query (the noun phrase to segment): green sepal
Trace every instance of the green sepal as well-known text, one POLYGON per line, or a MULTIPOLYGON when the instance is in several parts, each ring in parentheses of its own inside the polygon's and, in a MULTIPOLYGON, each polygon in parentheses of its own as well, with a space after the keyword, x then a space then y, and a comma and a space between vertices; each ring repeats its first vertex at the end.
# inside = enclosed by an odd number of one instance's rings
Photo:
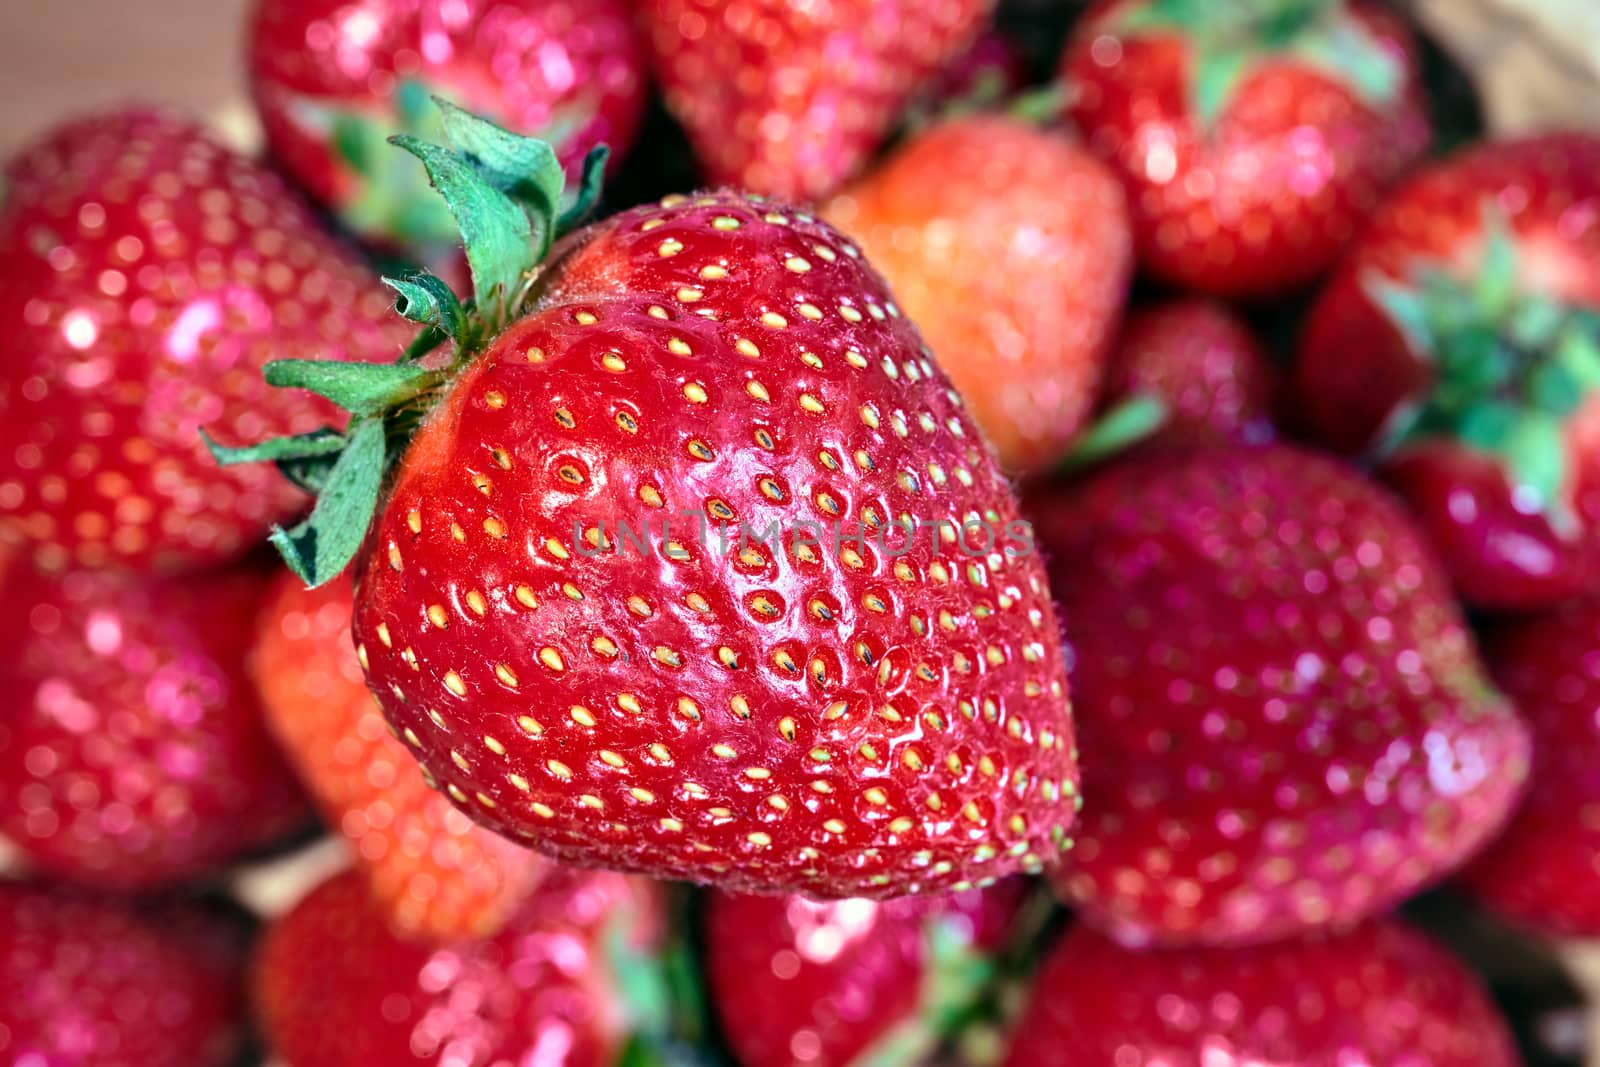
POLYGON ((465 312, 454 292, 440 279, 433 275, 419 272, 402 278, 384 277, 381 281, 397 293, 396 310, 403 318, 441 331, 459 343, 464 340, 465 312))
POLYGON ((336 454, 346 446, 346 437, 337 431, 326 427, 308 433, 271 439, 254 445, 239 447, 223 446, 214 441, 204 429, 199 430, 202 440, 218 464, 222 466, 323 456, 336 454))
POLYGON ((314 496, 322 493, 339 458, 338 452, 322 455, 284 458, 274 461, 274 465, 287 480, 302 490, 314 496))
POLYGON ((323 397, 357 416, 380 414, 440 384, 443 375, 412 363, 383 364, 316 360, 278 360, 267 363, 263 370, 266 381, 273 386, 304 389, 323 397))
POLYGON ((458 107, 441 98, 434 99, 441 112, 447 136, 479 176, 524 208, 531 227, 534 263, 542 262, 555 238, 558 216, 565 180, 564 172, 553 149, 546 141, 517 135, 458 107))
POLYGON ((1112 31, 1132 37, 1166 31, 1181 32, 1191 46, 1190 105, 1202 129, 1212 129, 1240 85, 1275 56, 1288 56, 1346 86, 1367 104, 1379 110, 1392 103, 1403 89, 1404 71, 1396 57, 1339 3, 1328 0, 1151 0, 1124 8, 1111 24, 1112 31))
POLYGON ((360 549, 375 511, 385 468, 386 432, 381 418, 358 420, 347 433, 348 443, 328 473, 310 517, 289 530, 274 526, 269 539, 293 572, 311 589, 326 583, 342 573, 360 549))
POLYGON ((1072 91, 1064 82, 1054 81, 1044 85, 1018 94, 1006 105, 1006 113, 1023 122, 1041 127, 1056 123, 1063 118, 1071 101, 1072 91))
POLYGON ((422 161, 431 181, 456 219, 466 251, 477 310, 488 317, 489 334, 497 333, 511 315, 524 281, 536 262, 529 217, 516 202, 480 174, 468 160, 449 150, 404 134, 390 140, 422 161))
POLYGON ((1521 510, 1542 514, 1560 537, 1572 536, 1578 527, 1569 496, 1570 462, 1566 423, 1600 386, 1600 316, 1588 309, 1565 306, 1549 295, 1523 290, 1516 235, 1502 213, 1491 203, 1483 209, 1481 253, 1472 273, 1465 276, 1453 264, 1423 260, 1409 265, 1405 284, 1375 273, 1362 279, 1368 297, 1405 339, 1413 357, 1430 365, 1431 387, 1392 412, 1373 444, 1374 457, 1382 459, 1414 444, 1431 440, 1452 440, 1499 463, 1521 510))
POLYGON ((583 224, 598 206, 602 190, 605 170, 610 152, 608 145, 600 144, 590 149, 582 163, 579 183, 570 203, 560 216, 557 227, 557 236, 562 236, 583 224))
POLYGON ((1148 438, 1164 425, 1169 415, 1168 405, 1160 397, 1141 393, 1128 397, 1104 413, 1078 438, 1058 469, 1062 472, 1084 469, 1109 459, 1148 438))

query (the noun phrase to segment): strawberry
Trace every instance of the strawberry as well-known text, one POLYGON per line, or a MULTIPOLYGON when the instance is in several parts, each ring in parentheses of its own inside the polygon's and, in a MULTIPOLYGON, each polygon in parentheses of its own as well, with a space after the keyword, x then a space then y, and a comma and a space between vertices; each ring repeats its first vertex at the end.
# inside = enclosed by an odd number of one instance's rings
POLYGON ((542 858, 475 825, 434 788, 400 741, 393 737, 366 685, 350 636, 353 588, 347 579, 307 591, 294 575, 284 572, 269 593, 258 622, 253 669, 269 725, 317 801, 327 822, 347 838, 363 869, 376 902, 391 925, 420 936, 443 939, 494 934, 503 924, 548 866, 542 858))
POLYGON ((912 137, 877 169, 824 207, 823 214, 854 238, 885 275, 909 317, 919 325, 941 367, 950 375, 1005 467, 1017 474, 1036 470, 1059 458, 1089 415, 1128 290, 1132 253, 1125 203, 1117 179, 1103 164, 1060 134, 1000 115, 979 115, 940 123, 912 137))
POLYGON ((1489 631, 1485 655, 1496 678, 1530 723, 1534 738, 1534 770, 1527 799, 1504 835, 1466 872, 1465 881, 1485 904, 1521 925, 1561 936, 1600 937, 1600 715, 1600 600, 1590 598, 1569 604, 1548 615, 1501 623, 1489 631))
POLYGON ((666 1010, 663 982, 652 958, 665 934, 664 898, 658 884, 611 873, 557 870, 538 887, 524 912, 496 938, 433 947, 404 939, 387 927, 361 876, 350 870, 323 883, 268 930, 253 964, 252 993, 260 1023, 271 1049, 291 1067, 368 1067, 374 1065, 536 1064, 557 1067, 613 1067, 634 1034, 661 1028, 666 1010))
MULTIPOLYGON (((1040 866, 1064 845, 1075 808, 1076 757, 1054 613, 1016 501, 955 393, 856 246, 806 213, 731 193, 667 197, 576 233, 534 269, 558 224, 541 206, 560 202, 559 187, 530 191, 529 163, 550 151, 447 106, 455 153, 409 140, 462 218, 476 294, 468 307, 428 276, 398 280, 407 312, 456 342, 450 366, 408 362, 381 367, 286 361, 272 373, 339 398, 357 413, 312 518, 277 541, 287 560, 313 585, 330 579, 366 543, 354 610, 358 652, 387 718, 449 796, 478 821, 565 861, 708 882, 738 890, 880 897, 974 885, 1040 866), (398 442, 431 403, 407 448, 398 442)), ((327 440, 312 437, 222 455, 226 461, 294 455, 327 440)))
POLYGON ((1486 608, 1535 610, 1600 587, 1600 267, 1600 138, 1580 134, 1481 145, 1438 164, 1409 182, 1385 205, 1313 308, 1293 374, 1297 413, 1315 436, 1341 451, 1370 453, 1420 517, 1465 598, 1486 608))
POLYGON ((1065 614, 1088 768, 1077 848, 1056 873, 1056 885, 1090 922, 1125 942, 1234 944, 1265 941, 1378 913, 1455 868, 1503 825, 1529 769, 1527 730, 1485 676, 1445 576, 1395 501, 1335 461, 1283 446, 1152 453, 1107 469, 1075 495, 1048 495, 1036 502, 1036 537, 1054 562, 1052 577, 1065 614))
POLYGON ((177 905, 139 905, 52 887, 0 882, 0 1062, 19 1067, 221 1067, 235 1062, 244 1040, 243 974, 245 939, 243 930, 228 917, 177 905))
POLYGON ((1273 366, 1248 326, 1224 306, 1210 300, 1185 298, 1142 309, 1129 317, 1109 368, 1106 402, 1110 407, 1132 396, 1147 395, 1162 400, 1167 416, 1159 435, 1161 442, 1180 445, 1264 440, 1274 435, 1270 417, 1275 389, 1273 366))
POLYGON ((1421 155, 1430 137, 1419 85, 1415 42, 1397 16, 1366 0, 1101 0, 1078 25, 1061 62, 1061 75, 1071 88, 1071 114, 1094 148, 1114 164, 1127 186, 1141 263, 1155 275, 1189 288, 1229 296, 1270 297, 1320 276, 1374 206, 1383 187, 1421 155))
POLYGON ((984 24, 995 0, 831 0, 799 5, 784 0, 642 0, 637 6, 669 108, 684 126, 707 178, 756 193, 804 201, 826 196, 854 174, 891 130, 920 89, 967 49, 984 24))
POLYGON ((70 565, 168 570, 212 564, 237 555, 269 526, 304 505, 305 495, 263 470, 217 471, 195 434, 202 425, 230 438, 311 430, 330 419, 332 407, 263 387, 258 372, 269 357, 296 353, 341 358, 393 357, 406 334, 380 318, 387 300, 379 284, 347 252, 316 230, 313 218, 274 175, 226 150, 189 122, 160 111, 128 108, 60 126, 12 162, 0 226, 0 498, 0 536, 22 543, 35 564, 55 571, 70 565))
POLYGON ((631 142, 640 122, 647 93, 643 41, 623 0, 275 0, 258 0, 249 32, 252 90, 272 149, 293 176, 355 232, 384 246, 409 251, 431 261, 457 240, 452 219, 413 168, 401 165, 384 141, 395 132, 438 134, 430 93, 440 93, 515 130, 544 137, 556 148, 560 163, 576 176, 587 152, 601 143, 620 153, 631 142))
POLYGON ((1024 888, 1015 878, 989 888, 934 898, 903 898, 884 902, 856 899, 817 902, 798 896, 744 896, 715 892, 708 905, 705 961, 709 993, 740 1067, 844 1067, 849 1064, 920 1065, 995 977, 994 956, 1002 949, 1024 888))
POLYGON ((9 711, 0 726, 0 828, 38 868, 59 877, 122 890, 140 890, 212 873, 233 858, 301 826, 306 818, 304 798, 265 729, 245 669, 253 614, 265 588, 264 575, 242 571, 160 580, 80 574, 57 580, 19 571, 6 584, 8 609, 0 620, 0 639, 8 654, 0 660, 0 689, 11 694, 9 711))
POLYGON ((1521 1067, 1509 1031, 1476 975, 1418 931, 1387 921, 1342 935, 1277 946, 1228 951, 1207 948, 1133 954, 1085 928, 1072 929, 1043 963, 1003 1067, 1121 1067, 1125 1064, 1170 1067, 1273 1064, 1325 1067, 1521 1067))

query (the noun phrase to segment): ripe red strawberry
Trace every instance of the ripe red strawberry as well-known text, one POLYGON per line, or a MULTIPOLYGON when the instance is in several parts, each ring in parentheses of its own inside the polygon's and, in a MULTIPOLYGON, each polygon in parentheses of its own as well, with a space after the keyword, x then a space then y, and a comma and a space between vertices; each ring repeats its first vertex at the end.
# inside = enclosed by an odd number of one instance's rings
POLYGON ((435 947, 403 939, 386 927, 360 876, 351 870, 322 884, 268 930, 254 962, 251 991, 268 1045, 292 1067, 368 1067, 374 1065, 524 1064, 557 1067, 614 1067, 633 1034, 661 1029, 666 1011, 662 981, 653 958, 665 935, 664 899, 659 885, 615 873, 555 870, 535 892, 524 912, 497 938, 435 947))
POLYGON ((1084 928, 1074 929, 1054 948, 1036 978, 1031 1002, 1019 1021, 1005 1067, 1120 1067, 1124 1064, 1175 1067, 1272 1064, 1312 1067, 1521 1067, 1508 1029, 1475 974, 1419 932, 1389 922, 1367 926, 1347 935, 1230 952, 1207 948, 1134 954, 1084 928))
POLYGON ((265 576, 249 571, 160 580, 79 574, 57 580, 19 571, 5 585, 7 609, 0 621, 0 689, 8 694, 9 709, 0 727, 0 830, 39 868, 55 876, 122 890, 140 890, 212 873, 233 858, 302 825, 308 817, 303 796, 267 733, 245 667, 255 611, 266 585, 265 576))
POLYGON ((798 896, 742 896, 716 892, 708 904, 705 961, 709 992, 729 1044, 741 1067, 820 1067, 921 1065, 995 976, 994 958, 1003 947, 1024 888, 1019 880, 1010 879, 989 888, 934 898, 905 898, 883 902, 859 899, 818 902, 798 896))
MULTIPOLYGON (((625 212, 574 236, 536 273, 533 258, 557 224, 517 180, 526 155, 549 151, 448 108, 453 139, 478 162, 411 141, 462 216, 476 279, 472 311, 427 277, 398 282, 410 313, 457 337, 455 368, 288 363, 274 373, 339 396, 358 413, 313 519, 278 540, 291 564, 314 583, 328 580, 362 546, 390 447, 437 391, 437 405, 393 467, 358 586, 354 631, 370 684, 391 723, 453 800, 482 823, 567 861, 717 883, 732 889, 874 897, 969 886, 1040 866, 1063 846, 1075 807, 1076 757, 1054 613, 1014 497, 954 392, 855 245, 803 212, 729 193, 674 198, 625 212)), ((305 442, 275 442, 249 455, 290 455, 305 442)))
POLYGON ((972 43, 994 5, 993 0, 831 0, 800 5, 781 0, 642 0, 638 7, 669 108, 685 127, 707 179, 761 194, 799 200, 820 199, 851 177, 890 131, 916 93, 972 43))
POLYGON ((490 935, 497 932, 549 866, 547 860, 475 825, 434 788, 400 741, 394 738, 367 688, 350 636, 353 588, 345 579, 308 591, 295 575, 283 572, 268 597, 260 617, 252 665, 269 726, 312 793, 327 822, 350 841, 376 902, 392 926, 432 939, 490 935))
POLYGON ((1600 268, 1600 137, 1569 135, 1483 145, 1436 165, 1410 182, 1386 204, 1317 303, 1306 328, 1294 377, 1298 414, 1316 435, 1339 450, 1374 452, 1385 474, 1420 516, 1464 597, 1487 608, 1537 609, 1600 587, 1600 268))
POLYGON ((546 138, 556 150, 560 163, 575 176, 587 152, 601 143, 620 155, 632 141, 642 116, 647 86, 643 42, 625 0, 258 0, 250 31, 250 70, 255 98, 273 151, 299 182, 361 236, 432 259, 459 243, 452 219, 416 169, 387 147, 386 137, 405 131, 437 137, 439 123, 428 98, 435 92, 517 131, 546 138))
POLYGON ((981 115, 942 122, 914 136, 876 170, 822 208, 828 218, 860 243, 963 396, 1006 469, 1023 474, 1049 465, 1062 455, 1090 413, 1127 293, 1133 253, 1122 191, 1108 168, 1063 135, 1000 115, 981 115))
POLYGON ((314 219, 273 174, 215 144, 199 128, 164 112, 130 108, 63 125, 12 161, 0 226, 0 535, 23 544, 35 563, 53 571, 71 565, 172 569, 210 564, 236 556, 277 520, 304 506, 304 495, 266 470, 219 471, 196 434, 201 426, 227 439, 315 429, 335 413, 321 401, 265 388, 259 370, 268 359, 291 354, 337 358, 393 358, 406 334, 384 321, 385 292, 350 255, 314 228, 314 219))
POLYGON ((1109 407, 1136 395, 1154 396, 1165 403, 1166 417, 1159 434, 1160 442, 1190 446, 1209 442, 1260 441, 1274 436, 1270 416, 1275 388, 1272 365, 1248 326, 1223 305, 1204 299, 1178 299, 1135 312, 1129 317, 1109 368, 1106 400, 1109 407))
POLYGON ((1208 0, 1101 0, 1079 24, 1062 60, 1061 75, 1070 84, 1071 114, 1094 147, 1116 166, 1127 186, 1141 262, 1152 273, 1192 289, 1233 296, 1267 296, 1294 288, 1322 274, 1376 203, 1382 187, 1422 154, 1429 138, 1412 37, 1398 17, 1365 0, 1240 0, 1221 5, 1208 0))
POLYGON ((1066 617, 1087 768, 1077 847, 1057 872, 1056 884, 1090 922, 1126 942, 1234 944, 1269 940, 1378 913, 1455 868, 1502 826, 1528 771, 1527 730, 1485 677, 1444 575, 1396 502, 1339 463, 1281 445, 1148 455, 1105 471, 1077 494, 1047 496, 1036 502, 1036 537, 1053 562, 1052 577, 1066 617))
POLYGON ((1600 714, 1600 601, 1591 598, 1570 604, 1549 615, 1503 623, 1490 631, 1485 652, 1494 675, 1530 722, 1535 744, 1531 782, 1527 799, 1503 836, 1466 871, 1465 882, 1489 907, 1520 924, 1561 936, 1600 937, 1600 714))
POLYGON ((225 917, 181 906, 142 906, 58 888, 0 882, 0 1062, 17 1067, 223 1067, 236 1061, 244 1036, 242 980, 245 950, 244 930, 225 917))

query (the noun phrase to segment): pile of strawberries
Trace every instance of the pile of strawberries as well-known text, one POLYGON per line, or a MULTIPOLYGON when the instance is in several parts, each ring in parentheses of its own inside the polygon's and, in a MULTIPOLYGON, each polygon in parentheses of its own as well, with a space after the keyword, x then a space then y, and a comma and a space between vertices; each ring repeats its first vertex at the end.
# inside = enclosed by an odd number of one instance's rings
POLYGON ((0 1064, 60 1067, 1492 1067, 1527 1063, 1481 977, 1411 919, 1512 930, 1537 942, 1600 937, 1600 137, 1573 132, 1436 151, 1424 49, 1402 18, 1368 0, 1102 0, 1058 26, 965 0, 256 0, 246 60, 270 155, 255 162, 165 109, 118 105, 47 131, 7 165, 0 217, 0 686, 0 838, 14 861, 0 887, 0 1064))

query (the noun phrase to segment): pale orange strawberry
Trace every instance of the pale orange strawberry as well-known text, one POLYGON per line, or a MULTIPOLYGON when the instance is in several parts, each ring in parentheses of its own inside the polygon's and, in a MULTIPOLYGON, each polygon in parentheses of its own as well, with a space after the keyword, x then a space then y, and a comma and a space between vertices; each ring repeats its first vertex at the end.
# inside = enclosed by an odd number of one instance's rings
POLYGON ((328 822, 351 843, 378 905, 392 926, 437 939, 496 933, 550 865, 543 858, 477 826, 449 802, 391 732, 367 688, 350 636, 353 591, 347 578, 311 591, 285 571, 260 614, 253 666, 270 726, 328 822))

